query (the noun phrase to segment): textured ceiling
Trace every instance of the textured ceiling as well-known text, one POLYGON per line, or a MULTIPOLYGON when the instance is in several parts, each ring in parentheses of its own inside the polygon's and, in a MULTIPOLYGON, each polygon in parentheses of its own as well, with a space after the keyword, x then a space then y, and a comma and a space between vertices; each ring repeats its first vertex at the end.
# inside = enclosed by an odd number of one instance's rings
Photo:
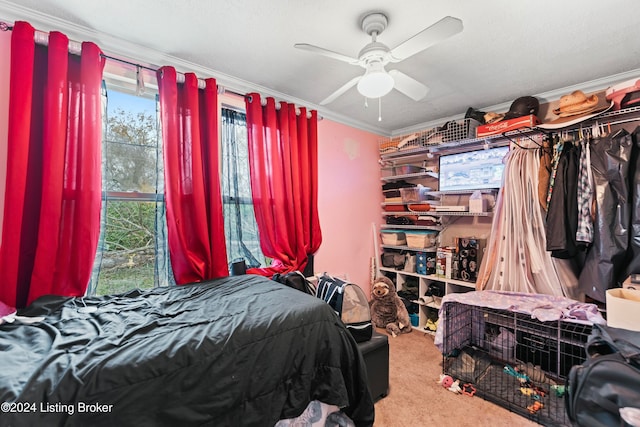
POLYGON ((256 91, 315 109, 325 117, 384 135, 403 133, 442 122, 451 117, 462 117, 468 107, 505 112, 515 98, 525 95, 537 95, 542 102, 555 100, 568 91, 578 87, 594 91, 640 75, 640 17, 635 0, 538 0, 534 1, 478 0, 404 0, 400 1, 368 0, 232 0, 222 1, 200 0, 0 0, 0 19, 11 21, 26 20, 42 31, 60 30, 74 40, 94 40, 106 54, 128 59, 151 66, 173 65, 180 71, 194 71, 201 77, 215 77, 220 84, 236 92, 256 91), (294 43, 310 43, 354 58, 370 38, 360 28, 360 19, 367 11, 382 11, 389 17, 389 26, 377 39, 392 48, 445 16, 455 16, 463 21, 464 31, 393 66, 431 88, 425 99, 416 102, 394 90, 382 99, 382 121, 378 121, 378 103, 373 101, 365 108, 364 99, 354 87, 330 104, 320 107, 319 102, 352 78, 362 74, 362 68, 293 48, 294 43))

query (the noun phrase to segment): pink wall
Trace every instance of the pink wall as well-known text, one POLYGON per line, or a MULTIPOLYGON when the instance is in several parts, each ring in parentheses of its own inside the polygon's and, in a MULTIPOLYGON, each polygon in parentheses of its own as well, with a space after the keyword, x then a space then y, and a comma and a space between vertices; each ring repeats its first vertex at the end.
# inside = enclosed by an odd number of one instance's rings
POLYGON ((370 291, 370 260, 374 253, 372 223, 379 224, 382 198, 380 177, 378 143, 380 136, 323 119, 318 126, 318 144, 319 192, 318 196, 319 214, 323 237, 322 245, 316 255, 314 265, 316 273, 326 272, 335 275, 346 275, 348 280, 361 286, 369 297, 370 291))

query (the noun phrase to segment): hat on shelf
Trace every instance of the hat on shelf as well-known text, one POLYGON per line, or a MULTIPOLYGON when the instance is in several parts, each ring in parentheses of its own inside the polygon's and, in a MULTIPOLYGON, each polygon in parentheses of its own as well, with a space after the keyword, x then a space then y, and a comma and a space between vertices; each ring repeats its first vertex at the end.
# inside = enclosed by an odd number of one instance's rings
POLYGON ((560 117, 568 117, 588 113, 593 111, 597 108, 598 102, 598 96, 594 94, 588 97, 585 93, 580 90, 577 90, 569 94, 564 95, 560 98, 559 107, 552 112, 560 117))
POLYGON ((606 100, 614 102, 613 110, 618 110, 622 108, 626 108, 634 106, 637 106, 640 98, 640 78, 636 78, 613 86, 606 90, 606 100))
POLYGON ((504 120, 508 120, 524 116, 532 115, 537 116, 539 108, 539 103, 538 99, 532 96, 524 96, 518 98, 514 100, 510 107, 509 111, 504 115, 504 120))
POLYGON ((484 114, 484 122, 487 124, 491 124, 506 120, 517 118, 530 115, 537 115, 539 108, 539 102, 534 96, 523 96, 514 100, 511 105, 508 112, 504 113, 488 112, 484 114))
POLYGON ((611 109, 614 105, 614 101, 608 101, 605 97, 594 94, 589 96, 578 90, 566 95, 562 96, 558 102, 557 107, 552 110, 556 118, 550 118, 550 120, 537 126, 537 128, 551 130, 560 129, 580 123, 593 118, 611 109))

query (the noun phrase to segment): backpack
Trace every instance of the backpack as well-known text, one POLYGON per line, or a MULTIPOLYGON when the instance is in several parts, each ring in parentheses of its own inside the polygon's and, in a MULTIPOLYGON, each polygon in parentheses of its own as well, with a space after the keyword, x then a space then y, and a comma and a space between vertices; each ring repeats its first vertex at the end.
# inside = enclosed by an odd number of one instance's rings
POLYGON ((638 425, 624 418, 626 411, 636 411, 640 402, 640 332, 627 330, 594 324, 586 348, 587 360, 580 365, 574 365, 569 372, 565 396, 566 412, 573 425, 582 426, 609 426, 638 425), (623 424, 622 419, 628 422, 623 424))
POLYGON ((328 275, 325 272, 318 280, 316 288, 316 297, 320 298, 330 305, 345 325, 354 338, 356 342, 363 342, 371 339, 373 333, 373 329, 369 304, 364 291, 357 285, 328 275))
POLYGON ((277 273, 272 276, 272 280, 283 284, 290 287, 306 293, 315 296, 316 291, 313 285, 301 272, 296 270, 288 273, 283 274, 277 273))

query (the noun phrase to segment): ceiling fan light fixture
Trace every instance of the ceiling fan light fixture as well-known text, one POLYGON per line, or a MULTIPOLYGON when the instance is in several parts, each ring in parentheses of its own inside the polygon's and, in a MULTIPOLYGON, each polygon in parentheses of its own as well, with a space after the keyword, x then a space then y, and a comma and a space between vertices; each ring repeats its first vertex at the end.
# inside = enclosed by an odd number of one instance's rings
POLYGON ((357 88, 359 93, 368 98, 379 98, 390 92, 394 86, 394 79, 385 70, 381 63, 372 63, 367 69, 366 74, 358 81, 357 88))

